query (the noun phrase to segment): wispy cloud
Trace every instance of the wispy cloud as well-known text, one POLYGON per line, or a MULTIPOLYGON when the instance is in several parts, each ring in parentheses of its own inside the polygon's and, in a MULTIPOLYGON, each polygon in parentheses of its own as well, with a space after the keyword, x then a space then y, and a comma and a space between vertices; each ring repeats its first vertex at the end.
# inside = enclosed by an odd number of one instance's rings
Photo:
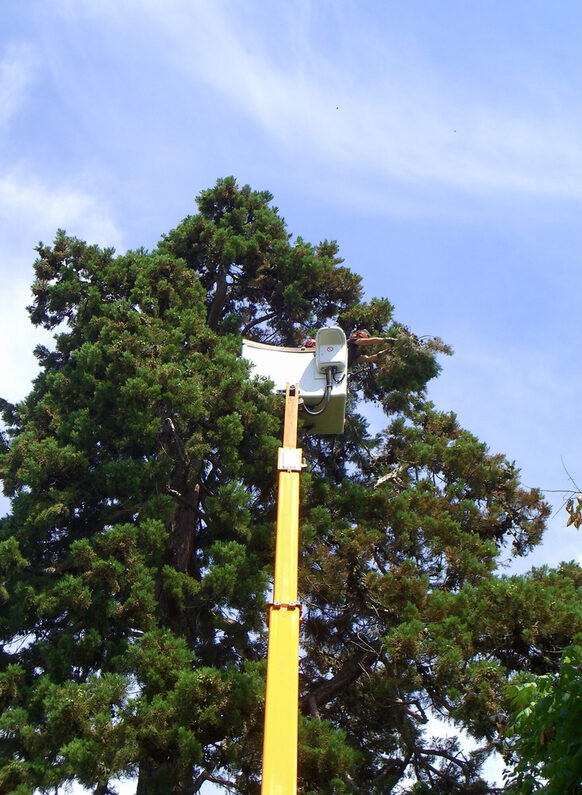
MULTIPOLYGON (((347 50, 347 38, 338 52, 322 49, 309 21, 309 13, 298 16, 285 7, 274 26, 275 11, 267 12, 279 38, 275 44, 265 36, 265 29, 235 3, 162 3, 140 2, 140 27, 154 26, 160 41, 160 49, 180 78, 209 86, 218 98, 253 122, 290 157, 311 166, 316 160, 320 168, 343 169, 347 178, 351 174, 415 188, 435 186, 478 195, 506 192, 569 198, 582 196, 582 149, 575 120, 568 110, 551 101, 551 91, 536 92, 532 84, 528 99, 484 97, 458 79, 457 87, 450 85, 449 75, 428 58, 410 59, 394 39, 382 41, 379 32, 364 27, 353 30, 352 42, 357 51, 347 50)), ((127 18, 117 15, 115 23, 127 25, 127 18)), ((134 4, 125 2, 126 11, 134 4)))
POLYGON ((0 370, 2 374, 1 396, 12 402, 20 401, 28 393, 32 379, 38 374, 38 364, 32 353, 37 344, 50 345, 52 336, 49 332, 32 327, 26 316, 25 308, 31 301, 30 287, 22 280, 1 281, 0 282, 2 292, 2 311, 0 315, 0 370))
POLYGON ((26 43, 12 43, 2 55, 0 62, 0 131, 6 128, 12 119, 14 114, 23 103, 26 95, 26 89, 31 82, 38 66, 38 59, 34 48, 26 43))
POLYGON ((42 238, 51 240, 57 228, 68 228, 77 236, 104 245, 122 245, 122 235, 110 212, 107 201, 83 189, 65 184, 48 185, 27 172, 24 168, 20 167, 7 174, 0 174, 0 220, 5 231, 0 237, 0 247, 8 238, 22 241, 18 248, 22 251, 22 245, 42 238))
POLYGON ((2 375, 1 396, 12 401, 21 400, 28 391, 31 380, 37 375, 38 367, 32 352, 38 343, 50 344, 51 334, 30 324, 25 308, 31 301, 30 285, 33 278, 34 247, 40 239, 50 243, 57 228, 69 228, 76 236, 105 245, 122 244, 122 236, 108 209, 107 203, 88 192, 63 184, 52 186, 44 184, 21 168, 7 175, 0 175, 0 297, 2 308, 0 315, 0 371, 2 375))
MULTIPOLYGON (((76 126, 76 146, 87 165, 94 151, 107 148, 111 171, 106 177, 113 183, 118 173, 125 173, 125 185, 140 183, 146 187, 179 170, 185 180, 206 179, 212 163, 212 176, 234 173, 245 181, 265 180, 276 193, 283 182, 318 199, 376 216, 473 218, 528 202, 532 212, 542 212, 545 201, 578 201, 582 195, 582 148, 572 86, 564 88, 561 73, 508 69, 508 75, 496 74, 490 54, 482 53, 467 71, 459 58, 448 61, 430 50, 430 42, 409 25, 393 26, 391 15, 368 4, 299 1, 272 4, 185 0, 58 0, 42 21, 43 58, 61 110, 72 115, 76 126)), ((495 57, 511 59, 507 49, 495 57)))
POLYGON ((35 256, 33 248, 40 238, 50 243, 57 228, 70 226, 79 237, 84 237, 89 241, 108 245, 121 240, 121 235, 103 203, 89 194, 63 186, 51 188, 33 179, 13 176, 0 177, 0 279, 0 295, 2 310, 0 314, 0 371, 2 375, 1 396, 14 402, 23 398, 30 388, 30 383, 39 370, 32 352, 37 344, 50 344, 52 337, 51 333, 32 327, 24 308, 31 303, 30 285, 33 277, 32 265, 35 256))
MULTIPOLYGON (((86 236, 94 242, 112 245, 121 243, 121 233, 112 218, 107 200, 97 196, 88 177, 84 187, 82 175, 42 177, 37 176, 38 166, 25 152, 15 156, 14 147, 11 156, 0 147, 0 251, 4 258, 10 250, 22 253, 33 239, 37 243, 40 236, 53 236, 56 228, 71 225, 79 236, 86 236)), ((15 115, 20 108, 29 108, 34 100, 33 89, 36 80, 47 67, 47 54, 29 42, 22 41, 10 45, 0 56, 0 131, 6 133, 5 140, 10 140, 15 115)))

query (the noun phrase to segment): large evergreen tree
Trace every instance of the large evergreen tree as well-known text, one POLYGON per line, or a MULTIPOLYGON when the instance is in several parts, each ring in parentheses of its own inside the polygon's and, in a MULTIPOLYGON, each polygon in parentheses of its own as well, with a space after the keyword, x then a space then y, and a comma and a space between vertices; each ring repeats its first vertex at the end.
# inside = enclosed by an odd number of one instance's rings
POLYGON ((12 512, 1 521, 0 792, 52 791, 73 778, 103 795, 119 775, 138 775, 138 793, 197 793, 205 781, 226 782, 236 793, 259 793, 266 647, 265 609, 274 551, 276 452, 281 440, 282 403, 267 383, 252 379, 240 355, 241 337, 294 346, 321 325, 338 324, 348 333, 359 325, 392 339, 391 354, 376 365, 360 364, 351 375, 348 423, 343 437, 301 436, 309 467, 302 480, 300 591, 303 604, 299 764, 301 793, 363 792, 489 792, 478 771, 483 760, 501 739, 507 680, 516 672, 548 673, 582 625, 582 571, 574 564, 517 578, 497 575, 500 554, 523 555, 539 541, 548 511, 538 492, 520 487, 518 469, 458 425, 454 414, 438 411, 426 400, 425 384, 439 373, 435 355, 448 349, 437 339, 421 341, 396 321, 386 299, 363 303, 359 278, 342 265, 335 242, 292 241, 269 193, 253 191, 228 178, 198 196, 198 211, 163 238, 153 252, 138 250, 119 256, 58 232, 53 246, 38 245, 31 322, 56 331, 55 350, 36 349, 41 370, 28 397, 16 405, 3 404, 5 428, 0 468, 12 512), (456 739, 431 737, 430 715, 440 715, 482 742, 480 751, 463 754, 456 739), (364 417, 367 402, 383 406, 387 430, 372 437, 364 417))

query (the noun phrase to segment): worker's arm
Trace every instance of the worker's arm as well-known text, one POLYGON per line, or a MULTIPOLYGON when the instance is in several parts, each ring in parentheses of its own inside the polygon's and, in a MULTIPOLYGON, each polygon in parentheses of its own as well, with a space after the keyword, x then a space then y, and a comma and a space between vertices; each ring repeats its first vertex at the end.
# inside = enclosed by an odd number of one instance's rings
POLYGON ((363 337, 352 340, 358 347, 382 343, 389 341, 392 341, 392 338, 368 337, 363 337))

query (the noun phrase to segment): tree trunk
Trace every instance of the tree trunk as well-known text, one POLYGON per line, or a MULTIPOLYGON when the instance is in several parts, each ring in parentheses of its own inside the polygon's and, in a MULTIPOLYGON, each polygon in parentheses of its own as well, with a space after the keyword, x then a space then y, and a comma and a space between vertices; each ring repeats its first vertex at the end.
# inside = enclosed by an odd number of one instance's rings
POLYGON ((214 297, 212 303, 207 312, 207 324, 209 328, 215 331, 217 327, 226 301, 227 289, 227 274, 226 269, 222 264, 219 265, 216 284, 214 297))
POLYGON ((176 782, 173 776, 173 767, 170 762, 165 762, 159 765, 148 759, 140 761, 138 782, 135 795, 179 795, 193 795, 193 789, 187 789, 176 782))

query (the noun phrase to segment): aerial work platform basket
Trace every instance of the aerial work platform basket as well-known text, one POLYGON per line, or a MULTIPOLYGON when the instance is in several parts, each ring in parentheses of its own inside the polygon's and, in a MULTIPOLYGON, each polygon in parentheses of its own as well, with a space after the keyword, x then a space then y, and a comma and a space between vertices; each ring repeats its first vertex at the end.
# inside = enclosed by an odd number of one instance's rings
POLYGON ((299 384, 299 396, 303 409, 304 431, 317 434, 343 434, 347 391, 347 346, 345 334, 340 327, 328 327, 317 330, 315 348, 294 348, 255 342, 243 339, 242 355, 252 366, 252 375, 266 377, 274 383, 273 392, 285 394, 287 384, 299 384))

